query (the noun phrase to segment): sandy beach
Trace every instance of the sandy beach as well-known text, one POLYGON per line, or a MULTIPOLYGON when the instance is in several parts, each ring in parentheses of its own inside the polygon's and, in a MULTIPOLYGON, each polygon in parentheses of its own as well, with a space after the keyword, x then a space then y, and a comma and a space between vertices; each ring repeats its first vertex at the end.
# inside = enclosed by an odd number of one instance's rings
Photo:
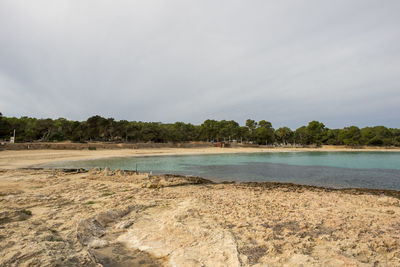
POLYGON ((164 148, 142 149, 111 149, 89 150, 56 150, 52 149, 44 150, 10 150, 0 151, 0 168, 7 169, 11 169, 27 167, 32 167, 40 164, 61 161, 95 159, 114 157, 154 156, 166 155, 185 155, 208 154, 239 153, 282 152, 290 152, 313 151, 326 152, 355 151, 379 151, 383 152, 388 151, 392 152, 396 151, 399 152, 400 148, 392 148, 390 149, 371 147, 360 149, 347 148, 343 146, 324 146, 320 148, 278 148, 238 147, 226 148, 210 147, 188 148, 164 148))
MULTIPOLYGON (((132 172, 104 170, 76 171, 16 169, 52 161, 124 156, 161 155, 206 153, 233 153, 262 152, 268 150, 251 148, 235 149, 202 148, 198 149, 173 149, 70 151, 61 150, 15 151, 0 151, 0 266, 7 266, 341 266, 400 266, 400 193, 396 191, 372 190, 337 190, 289 184, 269 183, 213 183, 204 179, 175 176, 151 176, 132 172)), ((278 149, 267 151, 288 151, 278 149)))

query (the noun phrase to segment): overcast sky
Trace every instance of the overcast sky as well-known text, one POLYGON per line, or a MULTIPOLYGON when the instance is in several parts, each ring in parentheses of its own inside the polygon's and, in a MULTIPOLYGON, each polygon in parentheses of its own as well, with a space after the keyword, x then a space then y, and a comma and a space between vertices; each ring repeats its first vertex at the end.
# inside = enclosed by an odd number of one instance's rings
POLYGON ((315 119, 323 122, 330 128, 349 126, 383 125, 400 129, 400 1, 339 0, 331 1, 311 0, 275 1, 161 0, 157 1, 43 0, 30 1, 2 0, 0 4, 0 110, 5 116, 60 117, 82 121, 95 114, 118 119, 169 122, 182 121, 198 124, 209 118, 235 120, 243 125, 247 118, 272 121, 274 127, 286 125, 294 129, 315 119))

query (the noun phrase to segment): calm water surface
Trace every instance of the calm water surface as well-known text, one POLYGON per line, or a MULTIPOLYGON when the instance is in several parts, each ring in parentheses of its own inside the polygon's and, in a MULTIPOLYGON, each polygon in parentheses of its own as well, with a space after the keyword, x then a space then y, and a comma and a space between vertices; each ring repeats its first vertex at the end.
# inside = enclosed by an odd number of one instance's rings
POLYGON ((103 167, 136 170, 157 173, 169 173, 199 176, 218 181, 254 181, 258 182, 265 181, 288 182, 303 184, 341 188, 346 187, 356 187, 400 190, 400 152, 289 152, 277 153, 268 153, 238 154, 174 156, 139 157, 115 158, 65 162, 50 164, 43 167, 56 168, 86 168, 103 167))

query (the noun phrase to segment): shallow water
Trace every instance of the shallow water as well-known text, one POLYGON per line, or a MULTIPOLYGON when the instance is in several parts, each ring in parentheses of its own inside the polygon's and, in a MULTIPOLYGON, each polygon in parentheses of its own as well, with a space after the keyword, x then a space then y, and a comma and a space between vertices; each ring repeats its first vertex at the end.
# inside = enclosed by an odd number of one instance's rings
POLYGON ((104 167, 135 170, 157 173, 169 173, 200 176, 218 181, 253 181, 260 182, 265 181, 288 182, 303 184, 341 188, 346 187, 355 187, 400 190, 400 152, 283 152, 281 153, 268 153, 201 155, 142 157, 115 158, 66 162, 49 164, 43 167, 84 168, 104 167))

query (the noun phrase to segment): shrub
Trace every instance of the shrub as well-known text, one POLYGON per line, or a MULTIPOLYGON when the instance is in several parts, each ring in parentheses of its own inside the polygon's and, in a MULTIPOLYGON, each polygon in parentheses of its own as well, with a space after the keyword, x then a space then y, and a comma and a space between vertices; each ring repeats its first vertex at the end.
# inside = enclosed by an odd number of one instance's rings
POLYGON ((32 214, 33 213, 29 210, 24 210, 26 209, 22 210, 21 209, 21 213, 31 216, 32 214))

